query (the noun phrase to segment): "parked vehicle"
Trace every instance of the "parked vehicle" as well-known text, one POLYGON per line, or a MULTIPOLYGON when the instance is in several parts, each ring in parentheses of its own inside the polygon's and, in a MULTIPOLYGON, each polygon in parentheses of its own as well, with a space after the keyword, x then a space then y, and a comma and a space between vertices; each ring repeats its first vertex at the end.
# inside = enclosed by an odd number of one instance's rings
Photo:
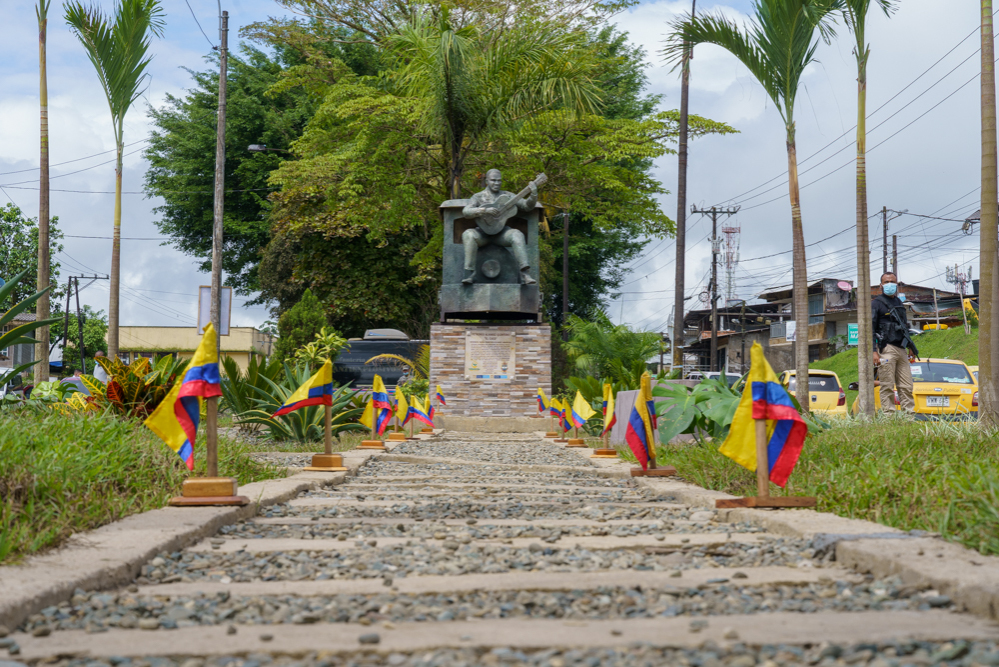
POLYGON ((976 382, 977 385, 978 381, 978 376, 979 368, 978 364, 973 366, 968 366, 969 369, 975 378, 976 382))
MULTIPOLYGON (((813 412, 829 415, 847 416, 846 396, 837 374, 833 371, 809 369, 808 379, 810 402, 809 409, 813 412)), ((794 370, 788 370, 780 374, 779 379, 790 394, 794 395, 796 391, 796 374, 794 370)))
POLYGON ((16 375, 6 383, 0 386, 0 400, 9 395, 24 399, 25 398, 23 381, 20 375, 16 375))
POLYGON ((703 372, 703 379, 712 379, 717 380, 724 379, 728 386, 732 387, 740 377, 738 374, 727 373, 723 372, 703 372))
MULTIPOLYGON (((921 359, 910 364, 913 380, 913 389, 914 411, 917 420, 944 420, 978 419, 978 392, 977 373, 960 360, 942 359, 921 359)), ((880 397, 881 387, 875 382, 875 409, 880 409, 880 397)), ((895 410, 901 409, 897 393, 893 387, 895 410)), ((856 415, 859 411, 858 400, 855 400, 851 409, 851 414, 856 415)), ((856 389, 857 383, 850 383, 850 389, 856 389)))

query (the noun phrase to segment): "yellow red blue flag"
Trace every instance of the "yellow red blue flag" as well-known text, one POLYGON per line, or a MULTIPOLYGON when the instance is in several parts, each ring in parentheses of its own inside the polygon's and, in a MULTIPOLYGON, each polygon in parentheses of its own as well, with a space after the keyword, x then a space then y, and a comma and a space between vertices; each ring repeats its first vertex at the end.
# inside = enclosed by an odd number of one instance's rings
POLYGON ((539 413, 544 414, 549 408, 549 401, 545 393, 541 387, 538 387, 537 393, 538 409, 539 413))
POLYGON ((597 414, 591 407, 579 391, 577 391, 572 408, 569 412, 569 420, 576 429, 581 428, 585 425, 586 421, 597 414))
POLYGON ((196 435, 199 422, 202 398, 221 396, 218 362, 217 336, 211 323, 206 328, 201 342, 183 374, 165 398, 149 416, 144 423, 174 451, 180 456, 190 471, 194 466, 193 450, 196 443, 196 435))
POLYGON ((757 466, 755 420, 766 419, 767 449, 770 481, 784 488, 800 455, 807 432, 807 425, 802 419, 765 357, 763 349, 757 342, 751 347, 751 365, 744 390, 732 422, 729 433, 719 451, 747 469, 755 471, 757 466))
POLYGON ((393 412, 393 407, 386 388, 382 379, 379 375, 375 375, 374 378, 372 392, 372 400, 374 412, 374 429, 378 435, 382 435, 387 427, 393 412))
POLYGON ((643 468, 647 469, 649 460, 655 461, 655 447, 654 436, 655 422, 654 418, 655 412, 654 404, 651 392, 651 380, 649 375, 646 371, 641 378, 640 388, 626 428, 625 440, 643 468))
POLYGON ((431 394, 428 392, 426 399, 427 414, 432 421, 434 417, 435 413, 435 408, 432 402, 431 398, 431 394))
POLYGON ((606 382, 603 386, 603 402, 602 406, 603 412, 603 429, 601 433, 601 437, 611 430, 616 423, 615 406, 615 398, 612 385, 606 382))
POLYGON ((273 416, 277 417, 305 407, 316 405, 332 405, 332 362, 328 359, 320 369, 306 382, 296 390, 273 416))
POLYGON ((395 391, 396 408, 395 413, 398 423, 404 426, 411 417, 409 404, 400 386, 397 385, 395 391))
POLYGON ((426 424, 432 428, 433 426, 433 421, 427 413, 424 407, 417 396, 412 396, 411 398, 412 402, 410 408, 413 418, 426 424))
POLYGON ((437 388, 437 398, 440 404, 446 406, 446 401, 441 389, 440 385, 438 383, 437 388))

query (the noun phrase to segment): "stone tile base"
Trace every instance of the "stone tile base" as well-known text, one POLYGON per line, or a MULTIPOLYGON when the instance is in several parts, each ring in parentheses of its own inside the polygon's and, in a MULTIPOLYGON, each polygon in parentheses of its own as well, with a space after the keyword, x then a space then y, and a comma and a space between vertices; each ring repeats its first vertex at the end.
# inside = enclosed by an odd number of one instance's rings
POLYGON ((548 324, 507 325, 497 324, 484 325, 456 323, 452 324, 432 324, 431 331, 430 387, 433 393, 439 384, 448 404, 438 408, 442 416, 467 417, 513 417, 524 418, 539 417, 536 395, 539 386, 551 396, 551 330, 548 324), (514 333, 515 365, 509 380, 468 380, 465 375, 466 336, 467 332, 484 333, 514 333))

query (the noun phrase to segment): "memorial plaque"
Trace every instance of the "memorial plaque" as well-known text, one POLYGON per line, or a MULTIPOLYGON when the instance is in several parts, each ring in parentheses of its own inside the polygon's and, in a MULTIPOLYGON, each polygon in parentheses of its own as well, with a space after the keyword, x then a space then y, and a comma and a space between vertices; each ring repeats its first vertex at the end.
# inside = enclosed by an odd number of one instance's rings
POLYGON ((510 332, 498 332, 482 333, 469 331, 465 337, 465 379, 471 381, 495 381, 510 382, 516 373, 515 364, 515 335, 510 332))

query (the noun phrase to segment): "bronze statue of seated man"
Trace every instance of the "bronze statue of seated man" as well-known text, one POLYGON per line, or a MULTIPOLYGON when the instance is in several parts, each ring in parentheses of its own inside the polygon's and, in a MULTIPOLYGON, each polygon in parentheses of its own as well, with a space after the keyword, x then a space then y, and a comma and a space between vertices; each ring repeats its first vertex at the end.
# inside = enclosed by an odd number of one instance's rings
POLYGON ((463 218, 476 220, 477 226, 462 233, 465 277, 462 282, 470 285, 476 282, 476 261, 479 248, 490 244, 510 248, 519 265, 521 284, 536 284, 535 280, 529 275, 530 266, 527 257, 526 240, 523 233, 506 225, 507 220, 517 211, 524 212, 532 210, 537 202, 538 191, 534 182, 529 184, 530 196, 514 201, 517 195, 502 190, 502 176, 498 169, 490 169, 486 175, 486 189, 472 196, 470 204, 463 209, 463 218))

